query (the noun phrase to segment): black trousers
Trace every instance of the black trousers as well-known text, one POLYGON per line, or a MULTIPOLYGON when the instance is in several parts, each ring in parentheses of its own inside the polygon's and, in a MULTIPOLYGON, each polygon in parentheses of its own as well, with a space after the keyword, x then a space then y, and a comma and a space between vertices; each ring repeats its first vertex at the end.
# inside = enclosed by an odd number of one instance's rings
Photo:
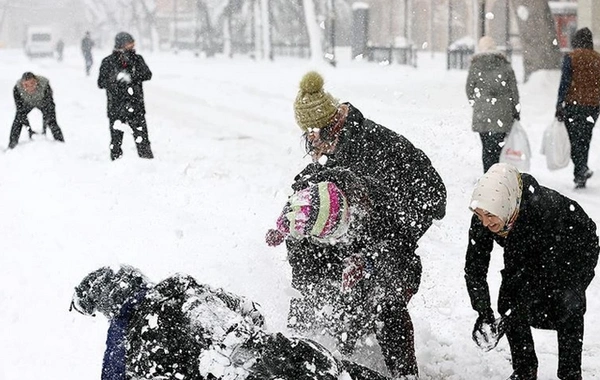
POLYGON ((593 128, 599 116, 600 107, 590 106, 567 105, 565 108, 565 125, 568 132, 571 145, 571 157, 574 164, 574 177, 576 183, 581 180, 585 181, 585 174, 588 169, 588 161, 589 151, 593 128))
POLYGON ((491 166, 499 162, 500 156, 502 149, 502 144, 504 141, 507 133, 499 133, 485 132, 480 134, 482 145, 482 157, 483 167, 484 173, 488 171, 491 166))
MULTIPOLYGON (((139 157, 150 159, 154 158, 150 142, 148 136, 148 132, 145 117, 142 115, 126 119, 125 121, 121 120, 122 124, 127 124, 132 130, 134 139, 139 157)), ((111 120, 109 125, 111 137, 110 150, 111 159, 115 160, 119 158, 123 155, 122 146, 124 132, 122 130, 114 128, 117 120, 111 120)))
MULTIPOLYGON (((417 293, 420 283, 422 267, 417 255, 411 261, 399 260, 380 266, 387 270, 379 269, 370 280, 362 280, 347 294, 340 292, 340 283, 343 266, 342 259, 350 254, 340 247, 311 244, 309 239, 287 239, 288 260, 292 268, 292 286, 303 294, 303 298, 292 298, 288 318, 288 327, 303 335, 324 331, 336 338, 338 347, 341 353, 348 355, 352 353, 359 338, 370 333, 375 333, 388 369, 394 376, 419 374, 415 353, 414 342, 414 329, 407 306, 413 295, 417 293)), ((388 256, 395 258, 401 257, 401 250, 388 256)))
MULTIPOLYGON (((22 113, 17 113, 13 122, 10 133, 9 142, 9 148, 14 148, 18 143, 23 126, 27 128, 31 136, 33 134, 27 116, 33 108, 31 108, 22 113)), ((41 110, 43 118, 43 128, 44 134, 47 128, 49 128, 55 140, 58 141, 64 142, 64 137, 61 130, 56 121, 56 116, 54 108, 42 108, 41 110)))
POLYGON ((517 373, 522 374, 537 370, 538 362, 535 351, 531 328, 539 328, 557 331, 558 341, 558 378, 562 380, 581 380, 581 370, 584 329, 584 316, 586 309, 585 293, 578 290, 568 289, 546 294, 539 294, 517 303, 509 317, 506 333, 511 351, 513 369, 517 373))

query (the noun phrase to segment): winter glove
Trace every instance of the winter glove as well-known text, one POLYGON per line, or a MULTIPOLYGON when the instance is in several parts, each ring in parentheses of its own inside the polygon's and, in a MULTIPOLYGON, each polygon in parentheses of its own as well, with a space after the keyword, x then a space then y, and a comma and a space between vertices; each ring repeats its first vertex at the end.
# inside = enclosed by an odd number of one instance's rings
POLYGON ((476 336, 478 334, 480 335, 485 333, 485 329, 493 325, 495 319, 494 316, 493 311, 490 309, 484 312, 480 312, 474 326, 473 333, 473 340, 479 345, 480 345, 476 336))
POLYGON ((555 118, 560 122, 564 122, 565 116, 564 111, 564 107, 561 105, 557 105, 555 114, 555 118))
POLYGON ((349 292, 358 282, 364 278, 368 277, 372 271, 372 267, 362 255, 354 254, 349 256, 344 259, 344 268, 342 274, 342 292, 349 292))
POLYGON ((502 318, 500 318, 496 321, 494 317, 493 311, 490 309, 478 315, 472 334, 473 341, 483 350, 487 352, 496 347, 501 336, 498 332, 498 326, 502 318))
POLYGON ((515 110, 513 113, 513 119, 519 121, 520 119, 520 112, 519 112, 515 110))
POLYGON ((264 317, 262 314, 261 307, 258 303, 245 299, 241 305, 241 312, 242 314, 251 318, 254 325, 259 327, 263 327, 265 323, 264 317))
POLYGON ((284 240, 285 239, 285 235, 278 230, 274 229, 269 229, 265 237, 265 240, 268 245, 273 247, 276 246, 280 245, 284 240))
POLYGON ((130 83, 131 81, 131 75, 125 71, 122 71, 117 74, 116 79, 119 82, 130 83))

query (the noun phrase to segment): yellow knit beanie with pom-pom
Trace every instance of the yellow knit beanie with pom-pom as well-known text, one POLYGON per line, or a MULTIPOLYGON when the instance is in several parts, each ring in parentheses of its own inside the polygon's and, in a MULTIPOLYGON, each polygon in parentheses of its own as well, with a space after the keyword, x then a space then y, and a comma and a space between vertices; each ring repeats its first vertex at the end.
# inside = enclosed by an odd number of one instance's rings
POLYGON ((295 118, 299 126, 306 132, 309 128, 322 128, 328 125, 328 124, 337 111, 339 101, 323 90, 324 81, 321 75, 317 72, 311 71, 304 75, 300 83, 300 89, 294 103, 295 118))

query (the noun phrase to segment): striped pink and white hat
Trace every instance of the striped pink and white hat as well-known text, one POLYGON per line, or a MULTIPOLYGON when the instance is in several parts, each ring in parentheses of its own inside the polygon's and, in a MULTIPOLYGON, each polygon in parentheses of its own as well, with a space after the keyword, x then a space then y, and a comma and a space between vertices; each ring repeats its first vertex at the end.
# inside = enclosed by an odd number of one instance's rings
POLYGON ((346 197, 336 184, 329 182, 320 182, 295 193, 290 197, 282 213, 277 222, 277 229, 281 232, 296 238, 311 237, 324 240, 341 238, 348 230, 350 219, 349 206, 346 197))

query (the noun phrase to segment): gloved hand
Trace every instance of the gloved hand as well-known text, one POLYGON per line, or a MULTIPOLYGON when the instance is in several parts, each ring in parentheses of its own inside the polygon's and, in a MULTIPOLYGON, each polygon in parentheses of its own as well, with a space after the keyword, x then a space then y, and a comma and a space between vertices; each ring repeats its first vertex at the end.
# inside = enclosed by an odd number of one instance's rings
POLYGON ((519 121, 520 119, 520 112, 516 111, 514 111, 513 114, 513 119, 519 121))
POLYGON ((490 309, 482 313, 480 313, 475 323, 472 335, 472 339, 479 347, 485 351, 488 351, 494 348, 498 344, 497 331, 493 311, 490 309))
POLYGON ((270 246, 277 246, 281 244, 284 240, 285 239, 285 235, 278 230, 274 229, 269 229, 266 234, 265 239, 266 243, 270 246))
POLYGON ((116 79, 118 81, 126 83, 130 83, 131 81, 131 76, 128 72, 122 71, 117 74, 116 79))
POLYGON ((565 118, 564 107, 561 105, 557 105, 555 114, 555 118, 560 122, 564 122, 565 118))
POLYGON ((262 308, 258 303, 245 299, 241 306, 241 310, 243 314, 251 318, 254 325, 259 327, 263 327, 265 323, 265 319, 262 313, 262 308))
POLYGON ((342 292, 347 292, 351 290, 358 282, 369 275, 370 269, 365 259, 362 255, 352 254, 344 259, 344 268, 342 274, 342 292))

